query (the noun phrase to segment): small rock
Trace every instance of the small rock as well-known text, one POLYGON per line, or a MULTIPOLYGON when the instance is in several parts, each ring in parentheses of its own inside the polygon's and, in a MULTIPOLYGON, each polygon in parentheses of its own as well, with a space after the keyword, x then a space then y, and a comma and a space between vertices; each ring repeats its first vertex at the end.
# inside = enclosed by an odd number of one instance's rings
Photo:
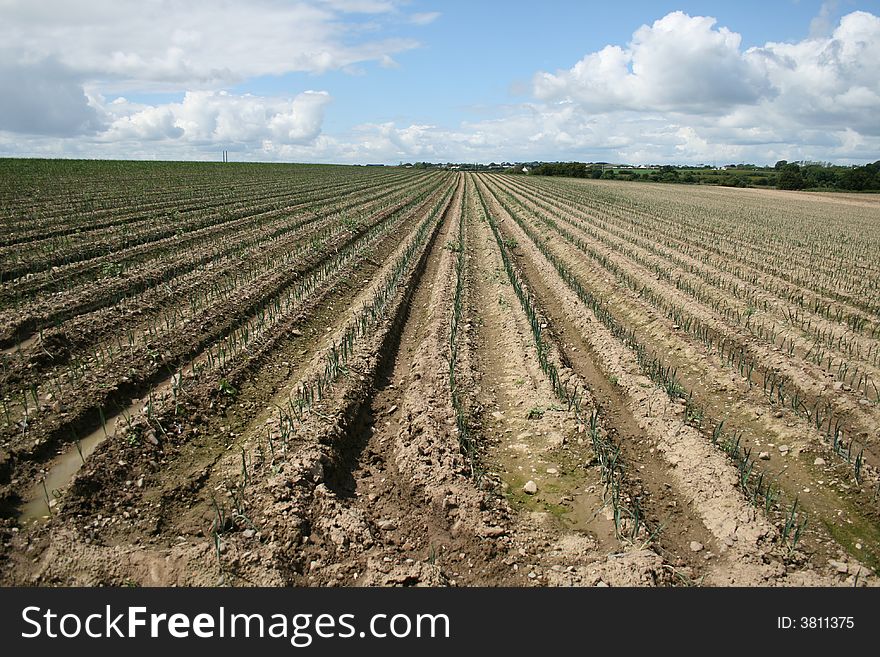
POLYGON ((690 541, 690 550, 693 552, 697 553, 703 550, 704 546, 700 543, 696 541, 692 541, 691 543, 690 541))
POLYGON ((555 468, 547 468, 546 471, 547 474, 554 475, 558 474, 558 470, 555 468))
POLYGON ((770 458, 770 453, 766 451, 762 451, 759 455, 759 459, 764 460, 769 460, 770 458))
POLYGON ((530 480, 524 485, 522 490, 526 493, 530 495, 537 493, 538 488, 536 483, 532 480, 530 480))
POLYGON ((390 415, 394 413, 397 409, 398 407, 397 405, 393 405, 388 409, 387 414, 390 415))
POLYGON ((504 415, 501 411, 496 411, 491 414, 493 418, 497 419, 495 420, 500 420, 504 419, 504 415))
POLYGON ((813 465, 818 466, 822 466, 826 465, 826 461, 822 458, 818 457, 814 460, 813 465))
POLYGON ((779 410, 774 413, 774 417, 778 419, 783 417, 783 411, 779 410))
POLYGON ((255 530, 251 529, 247 529, 242 532, 242 533, 245 538, 252 538, 255 534, 255 530))
POLYGON ((378 523, 379 529, 385 531, 392 530, 396 527, 396 523, 391 520, 383 520, 378 523))
POLYGON ((840 573, 848 573, 848 565, 843 562, 833 560, 829 560, 829 565, 833 568, 840 573))
POLYGON ((787 454, 790 450, 789 446, 785 444, 778 446, 778 451, 784 455, 787 454))

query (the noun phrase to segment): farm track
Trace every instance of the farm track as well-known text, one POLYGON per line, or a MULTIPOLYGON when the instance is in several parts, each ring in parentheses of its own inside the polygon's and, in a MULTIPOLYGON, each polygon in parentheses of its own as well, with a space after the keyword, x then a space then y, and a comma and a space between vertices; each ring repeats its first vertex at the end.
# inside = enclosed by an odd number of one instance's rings
POLYGON ((299 583, 309 585, 474 584, 498 579, 503 565, 492 561, 497 549, 493 541, 478 536, 480 518, 478 497, 471 491, 461 489, 462 460, 454 436, 445 432, 451 410, 443 392, 441 347, 450 311, 453 254, 448 248, 461 215, 464 183, 460 179, 453 199, 410 292, 401 307, 397 326, 393 327, 378 362, 372 389, 350 422, 345 437, 326 467, 325 484, 310 513, 312 532, 303 552, 303 563, 308 564, 299 583), (358 531, 365 540, 358 546, 358 531))
MULTIPOLYGON (((674 209, 714 202, 714 189, 685 202, 661 186, 656 208, 640 186, 466 174, 430 174, 298 167, 240 168, 267 173, 265 182, 216 167, 230 187, 221 195, 237 204, 273 196, 272 183, 296 171, 299 186, 277 189, 297 211, 253 219, 239 241, 203 253, 213 233, 197 231, 177 263, 205 261, 124 293, 129 298, 71 316, 35 335, 13 331, 22 346, 4 346, 4 519, 0 520, 0 583, 45 585, 98 584, 364 586, 454 585, 573 586, 875 586, 880 548, 873 408, 857 403, 865 387, 828 392, 835 373, 805 355, 811 332, 823 331, 832 358, 866 358, 861 371, 873 375, 870 303, 851 308, 868 323, 837 319, 830 305, 810 309, 785 292, 804 273, 775 277, 784 260, 760 268, 744 250, 747 240, 688 214, 689 235, 674 225, 674 209), (811 402, 811 381, 830 385, 814 392, 866 447, 858 475, 812 420, 767 395, 726 358, 732 345, 791 379, 811 402), (127 405, 138 402, 107 427, 108 437, 84 454, 71 483, 45 495, 44 519, 39 521, 40 480, 79 457, 73 437, 96 426, 98 411, 127 405), (9 425, 9 401, 35 383, 43 409, 28 404, 28 432, 9 425), (723 358, 678 324, 683 312, 727 341, 723 358), (741 324, 745 302, 757 303, 764 337, 741 324), (53 409, 47 393, 74 388, 77 396, 64 393, 65 416, 53 409), (327 198, 326 208, 302 200, 309 189, 327 198), (19 499, 28 502, 26 516, 16 519, 19 499), (336 213, 344 189, 349 209, 336 213)), ((0 221, 10 245, 34 238, 14 216, 43 215, 47 233, 64 222, 65 208, 78 208, 80 226, 110 231, 135 217, 198 205, 219 192, 196 165, 168 178, 178 205, 151 186, 164 165, 144 166, 126 193, 91 183, 91 198, 54 203, 50 194, 28 192, 0 221), (118 215, 130 198, 133 211, 118 215)), ((851 290, 870 290, 872 280, 855 284, 847 267, 816 267, 818 294, 832 279, 851 290)), ((762 254, 781 238, 763 226, 752 226, 762 254)), ((129 259, 131 249, 101 256, 89 267, 129 259)), ((788 235, 788 211, 767 221, 788 235)), ((815 202, 842 209, 845 196, 815 202)), ((849 303, 827 294, 823 303, 849 303)), ((733 210, 737 222, 752 210, 733 210)))

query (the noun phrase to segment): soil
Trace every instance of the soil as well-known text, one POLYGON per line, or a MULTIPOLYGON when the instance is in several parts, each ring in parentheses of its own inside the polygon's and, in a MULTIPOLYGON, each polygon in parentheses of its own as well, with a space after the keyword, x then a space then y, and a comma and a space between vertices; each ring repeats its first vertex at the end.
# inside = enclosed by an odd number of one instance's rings
MULTIPOLYGON (((684 307, 703 323, 746 345, 754 357, 788 373, 808 395, 830 399, 850 431, 876 433, 875 409, 863 407, 852 389, 830 398, 820 368, 804 364, 801 333, 784 328, 799 347, 789 359, 653 272, 663 257, 676 258, 671 274, 695 279, 696 251, 679 256, 665 239, 654 252, 644 237, 632 238, 576 201, 582 187, 479 174, 441 173, 405 180, 395 175, 380 176, 364 204, 367 183, 317 182, 293 193, 242 183, 232 219, 252 227, 249 255, 262 252, 266 264, 226 258, 221 248, 202 258, 211 269, 181 268, 163 290, 158 279, 137 294, 141 314, 114 316, 111 303, 67 308, 62 325, 31 336, 5 318, 2 330, 22 344, 4 344, 4 388, 36 383, 41 403, 30 406, 27 434, 6 422, 1 460, 6 516, 0 525, 0 582, 7 585, 537 586, 874 586, 880 537, 872 491, 877 479, 869 449, 859 483, 806 418, 771 405, 762 393, 620 279, 623 274, 684 307), (134 349, 132 359, 103 355, 123 329, 150 336, 149 324, 180 297, 235 270, 253 265, 254 277, 202 308, 182 307, 179 325, 162 329, 158 359, 134 349), (722 418, 757 456, 755 468, 775 481, 783 497, 768 510, 745 497, 737 465, 712 440, 712 430, 722 418), (668 394, 651 379, 631 348, 575 294, 571 279, 593 294, 632 336, 674 368, 692 399, 668 394), (85 358, 93 370, 61 410, 52 407, 52 376, 85 358), (38 482, 63 464, 74 465, 71 483, 59 484, 47 508, 19 516, 22 497, 39 508, 38 482), (321 201, 343 193, 366 216, 357 229, 339 231, 321 201), (99 429, 92 412, 112 401, 128 408, 84 452, 71 437, 99 429), (318 250, 277 268, 268 264, 297 241, 329 234, 318 250), (589 437, 593 431, 621 454, 612 486, 589 437), (267 323, 260 315, 266 300, 302 283, 300 295, 267 323), (794 496, 810 521, 794 546, 784 524, 794 496), (597 258, 579 249, 541 219, 550 210, 567 220, 559 225, 590 244, 597 258), (541 249, 565 264, 572 276, 567 283, 541 249), (271 231, 301 219, 304 223, 275 241, 271 231), (617 519, 615 499, 639 515, 617 519), (559 386, 579 392, 576 405, 559 394, 559 386), (270 213, 267 222, 254 221, 248 209, 270 213), (249 326, 248 344, 229 341, 249 326)), ((83 213, 83 229, 107 240, 120 225, 140 224, 149 236, 151 216, 174 206, 151 192, 140 211, 83 213)), ((70 277, 104 262, 71 242, 70 277)), ((48 204, 44 221, 10 247, 51 236, 54 212, 48 204)), ((165 240, 160 229, 152 241, 107 256, 120 262, 165 240)), ((596 205, 620 213, 606 185, 597 185, 596 205)), ((185 208, 212 207, 206 182, 185 208)), ((113 282, 95 282, 96 298, 110 299, 113 282)), ((48 289, 21 281, 35 300, 48 289)), ((734 275, 720 268, 713 271, 726 286, 734 275)), ((752 284, 761 299, 782 301, 752 284)), ((214 233, 191 232, 194 245, 214 233)), ((816 312, 814 327, 832 323, 816 312)), ((106 191, 106 204, 124 200, 106 191)))

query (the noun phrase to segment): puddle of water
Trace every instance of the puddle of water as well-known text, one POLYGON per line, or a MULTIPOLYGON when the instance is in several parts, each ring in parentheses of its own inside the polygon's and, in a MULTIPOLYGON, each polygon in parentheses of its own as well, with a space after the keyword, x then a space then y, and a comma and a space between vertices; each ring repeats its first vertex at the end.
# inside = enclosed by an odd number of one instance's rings
POLYGON ((39 332, 35 333, 35 334, 19 343, 10 347, 0 350, 4 354, 16 354, 20 351, 24 351, 38 340, 40 336, 39 332))
POLYGON ((592 492, 588 489, 574 495, 568 511, 561 515, 572 529, 593 533, 604 544, 614 544, 617 540, 617 535, 610 508, 610 504, 606 504, 599 492, 592 492))
POLYGON ((76 444, 72 445, 62 454, 53 459, 44 480, 42 477, 32 486, 19 510, 19 522, 26 523, 48 518, 53 511, 53 501, 60 499, 62 491, 67 487, 84 462, 107 437, 112 435, 118 418, 123 425, 125 416, 130 418, 140 412, 144 404, 140 400, 121 413, 106 419, 106 434, 103 426, 98 428, 76 444))

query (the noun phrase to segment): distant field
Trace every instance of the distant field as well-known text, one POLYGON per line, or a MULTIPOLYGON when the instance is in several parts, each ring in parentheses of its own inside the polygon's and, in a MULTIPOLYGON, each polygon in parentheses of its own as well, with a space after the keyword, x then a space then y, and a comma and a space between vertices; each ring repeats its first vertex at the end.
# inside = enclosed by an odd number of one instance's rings
POLYGON ((2 351, 0 438, 1 565, 4 584, 387 585, 876 585, 880 542, 880 197, 377 167, 246 164, 1 160, 0 170, 0 347, 2 351))

